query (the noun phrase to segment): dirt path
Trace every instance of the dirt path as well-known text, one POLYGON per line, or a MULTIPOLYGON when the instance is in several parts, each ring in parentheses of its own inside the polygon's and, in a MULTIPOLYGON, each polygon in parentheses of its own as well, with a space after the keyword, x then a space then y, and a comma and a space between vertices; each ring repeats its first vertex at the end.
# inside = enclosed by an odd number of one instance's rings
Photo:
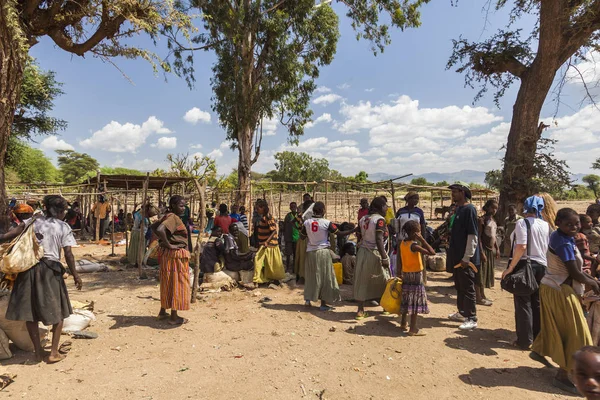
MULTIPOLYGON (((374 317, 358 322, 354 320, 355 305, 343 301, 334 312, 325 313, 302 307, 302 288, 262 289, 251 292, 238 291, 204 295, 184 316, 190 319, 189 324, 175 328, 154 320, 159 308, 159 288, 155 279, 139 281, 134 271, 127 270, 83 275, 84 291, 76 292, 69 281, 72 300, 94 300, 97 320, 89 329, 100 334, 96 340, 73 340, 73 348, 66 360, 58 364, 23 365, 32 355, 19 351, 13 359, 2 362, 2 371, 18 375, 15 382, 1 392, 4 398, 46 398, 59 395, 61 400, 76 399, 302 399, 395 399, 408 394, 414 399, 552 399, 569 397, 550 385, 553 372, 530 360, 527 353, 515 350, 509 344, 514 338, 514 323, 512 297, 498 288, 490 291, 488 296, 495 300, 492 308, 479 308, 480 330, 462 334, 446 317, 455 310, 454 292, 445 273, 430 273, 428 286, 431 314, 420 320, 426 337, 408 337, 401 335, 397 318, 381 315, 379 307, 372 309, 374 317), (258 302, 266 295, 273 301, 263 304, 258 302)), ((108 254, 110 249, 87 245, 77 250, 78 256, 108 254)), ((343 296, 351 297, 351 287, 343 286, 343 296)))

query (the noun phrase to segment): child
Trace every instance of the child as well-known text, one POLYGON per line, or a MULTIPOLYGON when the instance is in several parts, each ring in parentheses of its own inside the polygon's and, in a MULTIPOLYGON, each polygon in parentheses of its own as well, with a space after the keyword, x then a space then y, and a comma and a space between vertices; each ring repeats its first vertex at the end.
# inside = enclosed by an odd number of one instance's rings
POLYGON ((491 300, 487 299, 485 295, 485 289, 493 287, 495 282, 494 276, 495 268, 495 259, 499 258, 500 254, 496 237, 497 235, 497 224, 495 220, 495 216, 498 210, 498 202, 494 199, 489 199, 483 207, 484 215, 479 218, 479 229, 481 256, 481 264, 479 273, 477 274, 479 279, 476 285, 476 297, 478 305, 491 306, 492 304, 491 300))
POLYGON ((592 221, 592 224, 594 228, 600 228, 600 224, 599 220, 600 216, 600 204, 591 204, 587 209, 586 214, 591 217, 592 221))
POLYGON ((356 265, 356 245, 352 242, 347 242, 343 247, 343 251, 344 255, 341 260, 343 271, 343 284, 353 285, 354 276, 354 272, 356 265))
POLYGON ((598 228, 594 228, 593 225, 592 219, 589 215, 585 215, 585 218, 582 217, 580 221, 581 223, 581 230, 586 236, 589 243, 590 251, 592 255, 597 255, 600 251, 600 232, 598 228))
POLYGON ((408 336, 424 336, 417 327, 417 314, 429 314, 425 287, 423 283, 422 272, 424 268, 421 254, 435 255, 435 252, 422 236, 420 224, 417 221, 411 220, 406 222, 402 228, 406 238, 400 243, 400 253, 402 261, 402 298, 400 311, 402 315, 401 326, 402 331, 407 331, 407 315, 411 314, 410 329, 408 332, 408 336))
POLYGON ((248 220, 246 215, 246 211, 245 206, 241 206, 239 209, 239 216, 240 216, 239 220, 247 231, 249 229, 248 220))
POLYGON ((588 215, 584 214, 580 214, 580 222, 582 227, 575 237, 576 245, 580 252, 583 259, 583 271, 589 275, 596 276, 596 270, 598 262, 596 258, 591 255, 590 251, 589 242, 586 235, 583 232, 583 226, 585 225, 589 227, 591 224, 591 219, 588 215))
POLYGON ((573 379, 576 387, 580 394, 588 400, 600 400, 600 348, 595 346, 585 346, 575 353, 573 357, 575 364, 573 371, 573 379))

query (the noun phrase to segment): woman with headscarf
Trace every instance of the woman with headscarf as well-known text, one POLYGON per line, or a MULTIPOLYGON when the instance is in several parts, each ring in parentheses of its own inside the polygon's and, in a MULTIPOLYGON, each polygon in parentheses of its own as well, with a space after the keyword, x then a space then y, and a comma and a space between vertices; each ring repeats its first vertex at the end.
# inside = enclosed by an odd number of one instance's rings
POLYGON ((596 294, 600 294, 600 288, 597 281, 582 271, 583 260, 574 239, 580 228, 580 220, 579 215, 574 209, 564 208, 558 211, 555 223, 558 229, 550 235, 549 248, 547 254, 547 268, 539 289, 541 306, 540 311, 540 331, 533 343, 531 357, 547 364, 545 356, 550 357, 560 368, 553 381, 554 386, 572 393, 578 393, 569 377, 569 373, 573 368, 573 356, 580 348, 594 344, 583 311, 580 299, 583 295, 585 284, 589 286, 596 294))
POLYGON ((369 214, 362 218, 357 229, 357 233, 360 237, 356 266, 354 277, 353 294, 354 298, 358 303, 358 307, 356 319, 362 319, 369 316, 364 309, 365 302, 371 300, 379 301, 385 290, 387 281, 390 275, 389 270, 390 260, 385 250, 384 243, 388 235, 385 217, 388 208, 387 204, 383 198, 377 197, 370 204, 369 214))
POLYGON ((285 271, 278 241, 278 226, 269 209, 268 204, 265 200, 259 200, 256 205, 256 210, 261 217, 256 227, 257 237, 259 248, 255 258, 255 271, 253 280, 256 285, 269 282, 282 280, 285 276, 285 271))
MULTIPOLYGON (((31 268, 18 274, 12 290, 6 314, 6 319, 16 321, 25 321, 29 335, 33 343, 37 360, 41 361, 45 357, 47 363, 57 363, 66 357, 59 353, 59 345, 64 319, 69 317, 73 312, 70 302, 66 285, 63 276, 66 271, 61 262, 61 252, 64 251, 66 261, 75 283, 76 289, 81 290, 82 282, 75 268, 75 261, 71 248, 76 245, 71 228, 63 220, 66 214, 68 203, 62 196, 51 195, 44 197, 45 216, 38 216, 33 221, 33 229, 44 251, 44 256, 38 263, 31 268), (41 344, 38 327, 39 322, 52 327, 53 336, 50 354, 46 355, 41 344)), ((27 224, 22 224, 3 235, 0 235, 0 241, 7 241, 16 238, 25 228, 27 224)))
MULTIPOLYGON (((544 202, 536 199, 532 196, 525 200, 523 208, 525 218, 517 220, 513 233, 509 239, 510 245, 510 257, 508 267, 502 274, 503 278, 514 271, 518 266, 522 266, 529 257, 535 278, 539 286, 546 272, 548 245, 550 234, 550 225, 541 218, 544 202)), ((515 317, 517 340, 512 344, 516 347, 526 350, 530 348, 540 331, 540 298, 539 290, 528 296, 514 296, 515 317)))
POLYGON ((189 310, 191 297, 190 293, 189 270, 189 262, 190 254, 187 248, 188 244, 187 230, 180 217, 185 211, 186 203, 183 196, 171 196, 169 203, 169 209, 163 218, 152 225, 152 230, 159 240, 158 258, 160 269, 160 291, 161 307, 158 317, 160 319, 169 319, 168 323, 172 325, 181 325, 189 321, 178 316, 178 311, 189 310), (170 319, 167 312, 170 308, 171 312, 170 319))
POLYGON ((13 210, 13 213, 16 218, 16 223, 15 227, 27 220, 31 218, 33 215, 34 211, 32 207, 26 204, 17 204, 13 210))
POLYGON ((489 199, 483 207, 484 215, 478 219, 479 244, 481 252, 481 265, 477 275, 478 279, 476 286, 476 301, 478 305, 491 306, 493 302, 487 298, 485 294, 485 289, 494 287, 495 281, 495 260, 500 257, 499 248, 497 240, 497 223, 495 218, 498 208, 498 202, 494 199, 489 199))
MULTIPOLYGON (((401 277, 401 268, 402 262, 399 249, 399 245, 406 239, 406 234, 403 228, 405 223, 411 220, 416 221, 421 226, 421 235, 425 238, 426 226, 427 225, 423 210, 417 206, 419 203, 420 197, 417 191, 409 191, 404 198, 406 205, 398 210, 395 216, 398 227, 398 246, 396 249, 396 274, 401 277)), ((423 268, 423 274, 426 275, 426 268, 423 268)))

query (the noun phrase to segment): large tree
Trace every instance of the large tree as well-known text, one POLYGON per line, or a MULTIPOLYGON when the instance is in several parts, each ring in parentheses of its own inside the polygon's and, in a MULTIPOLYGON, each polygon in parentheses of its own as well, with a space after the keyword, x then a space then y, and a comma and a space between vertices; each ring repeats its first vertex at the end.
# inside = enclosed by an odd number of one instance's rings
POLYGON ((106 59, 118 56, 129 58, 140 57, 152 61, 168 70, 169 65, 161 61, 150 52, 124 43, 126 39, 144 31, 154 38, 161 29, 173 29, 173 25, 186 30, 190 23, 189 17, 175 10, 172 5, 172 0, 148 0, 142 1, 120 0, 83 0, 79 1, 59 0, 1 0, 0 5, 0 214, 6 208, 6 194, 4 178, 5 155, 19 99, 26 65, 29 58, 29 50, 43 37, 48 37, 62 50, 81 56, 87 53, 106 59))
MULTIPOLYGON (((261 120, 275 118, 288 129, 290 143, 297 143, 299 136, 303 134, 304 125, 311 120, 312 111, 308 108, 320 67, 330 64, 335 53, 338 39, 338 16, 330 6, 331 1, 293 0, 191 0, 192 6, 200 10, 204 20, 204 30, 195 39, 199 49, 213 50, 218 58, 213 68, 214 109, 234 148, 238 149, 238 203, 245 203, 250 183, 251 166, 258 160, 262 138, 261 120)), ((388 14, 392 25, 402 28, 417 26, 419 22, 418 6, 430 0, 338 0, 334 2, 347 6, 347 15, 353 20, 353 28, 360 31, 358 36, 372 41, 374 51, 381 51, 389 41, 388 26, 379 22, 380 14, 388 14)), ((176 65, 180 72, 188 73, 190 67, 182 62, 176 65)), ((182 54, 191 49, 180 46, 174 52, 183 60, 182 54)))
POLYGON ((57 159, 60 171, 62 175, 64 183, 69 184, 79 184, 87 177, 91 177, 96 175, 99 168, 99 164, 97 160, 85 153, 79 153, 72 150, 57 150, 58 158, 57 159))
POLYGON ((503 210, 510 203, 519 204, 534 191, 535 162, 538 143, 546 126, 540 122, 540 114, 548 93, 560 68, 567 64, 571 65, 589 50, 597 48, 600 28, 600 0, 518 0, 511 2, 504 0, 495 0, 496 8, 511 7, 508 28, 499 31, 489 39, 474 43, 462 38, 454 42, 454 52, 449 61, 448 67, 458 66, 458 72, 466 73, 466 83, 471 86, 482 85, 476 99, 482 96, 490 85, 497 90, 495 97, 496 103, 510 85, 518 80, 520 84, 513 112, 504 161, 500 200, 503 210), (525 32, 514 27, 519 19, 528 13, 537 19, 531 31, 525 32))
POLYGON ((268 172, 267 177, 274 181, 293 182, 320 182, 329 177, 330 170, 328 161, 323 158, 314 158, 308 154, 303 152, 298 153, 289 151, 277 152, 274 157, 276 170, 268 172))

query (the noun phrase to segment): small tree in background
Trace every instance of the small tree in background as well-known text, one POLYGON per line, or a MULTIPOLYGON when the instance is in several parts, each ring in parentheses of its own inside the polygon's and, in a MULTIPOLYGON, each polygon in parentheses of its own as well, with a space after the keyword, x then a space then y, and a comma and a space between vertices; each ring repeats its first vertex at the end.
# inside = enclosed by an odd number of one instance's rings
POLYGON ((99 168, 99 164, 96 159, 93 158, 86 153, 79 153, 72 150, 57 150, 58 158, 57 160, 64 184, 77 184, 87 177, 95 176, 99 168))
POLYGON ((582 176, 582 181, 587 184, 588 188, 593 191, 595 197, 597 198, 599 197, 598 192, 599 194, 600 184, 600 176, 594 174, 590 174, 583 177, 582 176))

